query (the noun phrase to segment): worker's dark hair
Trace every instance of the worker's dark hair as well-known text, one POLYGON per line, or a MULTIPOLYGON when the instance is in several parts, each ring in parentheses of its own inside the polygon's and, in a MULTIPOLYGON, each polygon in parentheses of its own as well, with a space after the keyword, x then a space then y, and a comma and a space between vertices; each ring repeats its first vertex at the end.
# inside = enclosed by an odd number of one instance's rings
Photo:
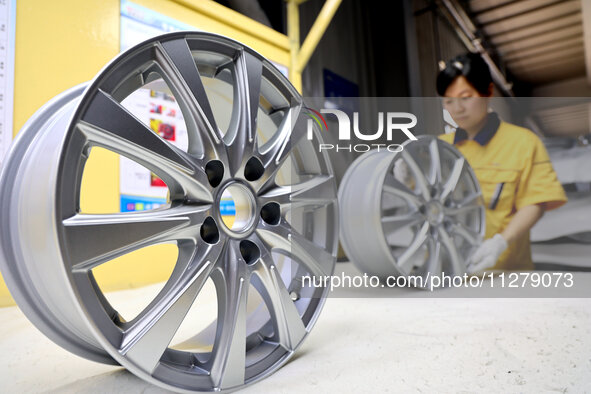
POLYGON ((489 89, 492 79, 488 65, 479 54, 467 53, 455 57, 445 63, 441 62, 440 65, 441 70, 438 75, 436 83, 437 87, 437 91, 440 96, 444 96, 445 92, 455 79, 460 76, 464 76, 471 85, 483 96, 490 96, 489 89))

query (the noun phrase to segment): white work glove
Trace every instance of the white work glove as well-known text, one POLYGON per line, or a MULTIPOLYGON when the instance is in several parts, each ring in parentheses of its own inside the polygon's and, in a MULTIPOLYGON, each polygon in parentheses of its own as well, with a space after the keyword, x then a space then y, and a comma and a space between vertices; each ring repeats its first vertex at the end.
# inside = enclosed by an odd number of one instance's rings
POLYGON ((467 272, 471 274, 483 271, 494 266, 502 253, 508 248, 508 244, 501 234, 496 233, 492 238, 486 240, 481 244, 472 257, 471 262, 467 268, 467 272))

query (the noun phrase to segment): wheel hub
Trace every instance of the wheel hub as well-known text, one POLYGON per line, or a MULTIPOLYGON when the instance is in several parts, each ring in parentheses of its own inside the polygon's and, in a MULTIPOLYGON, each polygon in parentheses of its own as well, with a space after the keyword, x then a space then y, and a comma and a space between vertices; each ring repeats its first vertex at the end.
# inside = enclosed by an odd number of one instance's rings
POLYGON ((244 238, 255 229, 258 208, 256 198, 251 188, 239 181, 232 180, 222 187, 218 195, 217 202, 218 214, 222 221, 224 230, 230 235, 237 238, 244 238), (235 212, 233 222, 230 224, 223 216, 221 211, 222 199, 223 195, 229 195, 234 206, 235 212))
POLYGON ((434 200, 430 200, 432 201, 427 202, 425 206, 426 217, 429 224, 433 226, 437 226, 441 224, 444 218, 443 206, 440 201, 434 200))

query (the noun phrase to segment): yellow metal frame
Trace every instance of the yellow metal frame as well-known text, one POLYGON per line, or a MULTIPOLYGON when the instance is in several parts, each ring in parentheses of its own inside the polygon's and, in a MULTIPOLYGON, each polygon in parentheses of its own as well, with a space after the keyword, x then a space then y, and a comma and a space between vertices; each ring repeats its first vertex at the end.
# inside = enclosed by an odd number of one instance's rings
POLYGON ((327 0, 324 5, 300 48, 299 10, 298 6, 307 0, 287 0, 288 22, 288 35, 291 55, 290 62, 290 72, 289 76, 292 83, 301 93, 302 85, 301 75, 309 60, 326 30, 342 1, 343 0, 327 0))
MULTIPOLYGON (((92 79, 97 72, 119 52, 120 32, 120 0, 61 0, 55 1, 19 0, 17 4, 14 106, 14 136, 36 110, 53 97, 65 90, 78 84, 92 79)), ((200 29, 225 35, 244 43, 274 62, 288 66, 293 84, 301 91, 301 73, 341 0, 328 0, 303 45, 299 47, 299 20, 297 7, 302 1, 288 0, 288 18, 289 37, 221 5, 211 0, 131 0, 138 4, 200 29)), ((86 165, 80 206, 94 212, 117 212, 119 208, 119 162, 117 156, 107 151, 96 149, 86 165)), ((114 276, 114 271, 107 268, 97 274, 99 282, 105 291, 139 286, 164 280, 172 268, 169 263, 147 270, 142 268, 145 260, 154 259, 174 262, 176 254, 171 245, 158 245, 121 259, 117 267, 119 271, 124 266, 130 275, 114 276)), ((14 305, 4 282, 0 276, 0 306, 14 305)))

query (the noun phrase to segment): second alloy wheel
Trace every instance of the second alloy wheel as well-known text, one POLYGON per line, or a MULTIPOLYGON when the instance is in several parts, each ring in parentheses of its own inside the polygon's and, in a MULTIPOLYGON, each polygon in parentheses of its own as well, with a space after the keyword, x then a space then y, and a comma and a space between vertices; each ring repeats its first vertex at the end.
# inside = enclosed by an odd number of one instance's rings
POLYGON ((361 271, 381 277, 417 275, 424 277, 445 273, 458 276, 465 272, 469 257, 480 243, 485 231, 484 209, 479 185, 474 173, 462 155, 452 146, 432 136, 423 136, 415 141, 406 141, 401 152, 375 151, 362 155, 348 169, 339 188, 339 202, 341 213, 341 242, 348 257, 361 271))

